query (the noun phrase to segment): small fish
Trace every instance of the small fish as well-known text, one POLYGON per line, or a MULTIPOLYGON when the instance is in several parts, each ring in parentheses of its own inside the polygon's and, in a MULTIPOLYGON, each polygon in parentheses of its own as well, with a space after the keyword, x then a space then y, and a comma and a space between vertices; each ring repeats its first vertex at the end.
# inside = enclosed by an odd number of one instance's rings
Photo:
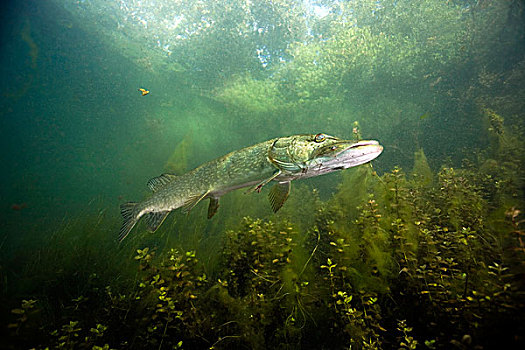
POLYGON ((141 92, 142 96, 144 96, 150 93, 150 91, 143 88, 139 88, 138 91, 141 92))

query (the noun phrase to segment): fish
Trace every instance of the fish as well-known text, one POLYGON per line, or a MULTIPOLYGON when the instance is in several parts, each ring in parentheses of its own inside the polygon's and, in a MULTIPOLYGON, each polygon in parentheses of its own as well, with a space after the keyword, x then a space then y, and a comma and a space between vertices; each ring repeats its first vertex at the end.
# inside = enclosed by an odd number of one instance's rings
POLYGON ((273 212, 277 212, 283 205, 289 195, 292 181, 326 174, 367 163, 379 156, 384 148, 376 140, 347 140, 321 133, 316 134, 302 134, 276 138, 234 151, 221 157, 203 164, 181 176, 165 173, 148 181, 147 185, 153 192, 151 197, 141 202, 129 202, 121 204, 120 209, 123 221, 118 238, 119 243, 125 239, 140 219, 144 217, 149 230, 154 233, 163 222, 171 211, 180 208, 187 214, 201 201, 209 198, 208 219, 212 218, 218 210, 220 197, 229 192, 239 189, 249 187, 248 192, 260 192, 262 188, 270 183, 274 183, 268 194, 273 212))
POLYGON ((139 88, 138 91, 141 92, 142 96, 144 96, 150 93, 150 91, 144 88, 139 88))

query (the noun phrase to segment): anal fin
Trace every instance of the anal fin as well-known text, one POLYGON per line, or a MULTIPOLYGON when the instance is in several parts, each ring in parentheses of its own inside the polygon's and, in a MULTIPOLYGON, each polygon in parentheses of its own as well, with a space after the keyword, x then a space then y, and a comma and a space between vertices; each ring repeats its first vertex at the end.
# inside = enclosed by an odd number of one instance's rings
POLYGON ((272 207, 272 211, 277 212, 281 208, 288 197, 290 192, 291 182, 285 182, 281 183, 278 183, 273 186, 270 191, 268 196, 272 207))
POLYGON ((183 207, 182 212, 187 214, 188 213, 203 199, 211 192, 208 190, 202 194, 189 197, 184 203, 183 207))
POLYGON ((210 197, 210 201, 208 209, 208 213, 207 218, 210 219, 216 214, 219 206, 219 198, 214 197, 210 197))
POLYGON ((163 222, 166 218, 170 211, 163 211, 159 212, 151 212, 146 214, 145 217, 146 223, 148 227, 151 232, 155 232, 158 228, 163 222))

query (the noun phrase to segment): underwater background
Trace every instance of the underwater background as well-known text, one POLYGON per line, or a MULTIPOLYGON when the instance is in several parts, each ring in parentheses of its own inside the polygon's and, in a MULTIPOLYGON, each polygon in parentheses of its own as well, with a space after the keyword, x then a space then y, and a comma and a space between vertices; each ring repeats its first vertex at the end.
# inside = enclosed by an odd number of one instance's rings
POLYGON ((354 0, 201 0, 31 0, 2 2, 0 28, 0 136, 3 170, 0 174, 0 349, 523 349, 525 345, 525 170, 525 2, 518 0, 354 0), (200 203, 187 215, 174 211, 154 235, 141 223, 121 245, 116 241, 121 223, 119 204, 151 195, 146 181, 165 172, 180 174, 226 153, 275 137, 322 132, 340 137, 379 140, 385 150, 371 165, 293 183, 291 196, 278 213, 272 213, 266 192, 246 194, 241 190, 225 195, 214 219, 206 220, 206 205, 200 203))

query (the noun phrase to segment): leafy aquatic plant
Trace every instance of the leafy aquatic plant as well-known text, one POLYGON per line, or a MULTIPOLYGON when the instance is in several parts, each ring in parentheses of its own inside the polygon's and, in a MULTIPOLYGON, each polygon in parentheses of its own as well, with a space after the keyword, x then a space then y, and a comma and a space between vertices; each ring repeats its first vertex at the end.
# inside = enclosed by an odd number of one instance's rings
MULTIPOLYGON (((120 256, 135 264, 133 273, 126 272, 127 282, 111 282, 104 270, 82 265, 82 272, 53 272, 67 289, 45 287, 42 292, 11 307, 6 335, 11 343, 28 347, 74 349, 228 348, 317 348, 321 346, 333 348, 385 349, 395 347, 411 349, 424 345, 428 348, 494 346, 501 336, 514 339, 515 344, 522 342, 521 311, 525 304, 521 275, 525 273, 523 219, 520 207, 504 203, 521 203, 506 191, 520 190, 513 186, 503 186, 494 194, 489 188, 485 160, 467 162, 463 168, 444 167, 433 173, 422 150, 417 150, 413 169, 408 175, 398 167, 380 177, 368 166, 344 173, 337 191, 330 200, 322 201, 316 192, 305 188, 302 195, 290 200, 293 205, 271 220, 246 217, 223 233, 223 241, 215 244, 218 251, 214 259, 198 250, 175 248, 167 242, 136 250, 131 258, 120 256), (298 208, 303 201, 312 217, 298 224, 306 209, 298 208)), ((516 154, 501 147, 502 156, 495 152, 493 160, 512 163, 516 154)), ((246 202, 240 200, 231 204, 241 206, 246 202)), ((97 261, 93 255, 87 261, 97 261)), ((51 265, 54 269, 60 260, 51 265)))

